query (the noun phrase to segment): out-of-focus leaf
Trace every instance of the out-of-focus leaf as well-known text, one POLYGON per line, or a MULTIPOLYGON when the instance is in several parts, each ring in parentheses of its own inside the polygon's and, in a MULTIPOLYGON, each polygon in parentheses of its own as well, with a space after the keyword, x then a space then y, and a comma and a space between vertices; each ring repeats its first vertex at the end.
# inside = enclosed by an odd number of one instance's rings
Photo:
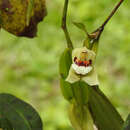
POLYGON ((0 111, 2 111, 3 112, 2 117, 5 117, 8 121, 9 119, 10 124, 12 125, 13 129, 18 130, 19 129, 20 130, 24 130, 22 129, 27 130, 31 130, 29 123, 28 124, 27 119, 26 121, 22 115, 19 114, 21 113, 19 113, 11 106, 6 104, 5 106, 5 104, 1 104, 0 111))
POLYGON ((8 128, 10 126, 9 130, 12 130, 12 128, 15 130, 42 130, 42 122, 39 115, 38 114, 33 107, 28 104, 17 98, 9 94, 0 94, 0 124, 2 125, 0 125, 4 130, 4 128, 8 128))
POLYGON ((98 87, 99 86, 88 86, 89 90, 90 91, 88 92, 92 94, 89 94, 89 106, 90 111, 92 115, 94 121, 99 130, 121 130, 123 125, 123 121, 124 122, 120 115, 116 110, 114 107, 107 98, 100 90, 98 87))
POLYGON ((11 33, 15 35, 20 36, 32 37, 36 36, 37 28, 37 24, 41 21, 42 21, 45 15, 46 15, 45 0, 9 0, 0 0, 0 12, 1 10, 0 16, 2 20, 1 27, 11 33), (28 22, 28 26, 27 24, 28 22))
POLYGON ((1 128, 0 130, 2 129, 2 130, 5 129, 5 130, 13 130, 13 128, 9 121, 3 117, 3 118, 0 118, 0 128, 1 128), (2 129, 2 128, 4 128, 2 129))
POLYGON ((124 121, 123 129, 121 130, 130 130, 130 114, 129 114, 125 122, 124 121))

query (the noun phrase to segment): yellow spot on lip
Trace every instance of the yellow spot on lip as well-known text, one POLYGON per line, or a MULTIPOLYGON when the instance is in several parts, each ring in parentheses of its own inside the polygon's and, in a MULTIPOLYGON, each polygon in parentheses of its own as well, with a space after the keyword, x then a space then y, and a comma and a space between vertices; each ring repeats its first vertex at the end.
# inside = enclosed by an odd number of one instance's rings
POLYGON ((84 51, 80 53, 80 60, 84 61, 87 60, 88 56, 87 58, 87 51, 84 51))

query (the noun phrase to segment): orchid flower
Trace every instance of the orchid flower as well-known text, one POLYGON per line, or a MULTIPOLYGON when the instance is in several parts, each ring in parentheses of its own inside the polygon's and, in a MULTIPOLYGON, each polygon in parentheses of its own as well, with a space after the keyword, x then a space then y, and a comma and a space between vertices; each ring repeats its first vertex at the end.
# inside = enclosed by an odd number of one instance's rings
POLYGON ((84 47, 80 48, 75 48, 72 52, 72 64, 69 71, 68 78, 67 76, 66 81, 70 83, 74 83, 80 80, 81 80, 85 81, 88 85, 93 86, 93 85, 97 85, 99 84, 97 75, 94 64, 95 63, 95 59, 96 55, 93 51, 86 48, 87 47, 84 47))

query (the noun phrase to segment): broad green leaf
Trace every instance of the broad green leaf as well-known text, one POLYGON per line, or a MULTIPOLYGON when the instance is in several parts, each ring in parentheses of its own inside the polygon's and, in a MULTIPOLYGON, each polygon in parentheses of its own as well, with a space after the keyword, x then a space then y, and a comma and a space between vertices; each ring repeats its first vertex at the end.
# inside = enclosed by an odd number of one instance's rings
MULTIPOLYGON (((37 112, 30 105, 15 97, 9 94, 0 94, 0 116, 1 114, 0 119, 2 120, 4 119, 5 121, 8 120, 13 128, 15 129, 13 130, 42 130, 42 122, 37 112)), ((2 127, 2 124, 1 125, 2 127)))
POLYGON ((114 107, 107 98, 98 87, 99 86, 88 86, 89 90, 89 108, 92 115, 94 121, 99 130, 121 130, 124 121, 123 120, 119 114, 114 107))
POLYGON ((19 113, 11 106, 7 104, 1 104, 0 111, 1 111, 3 112, 2 116, 9 120, 9 121, 11 124, 13 128, 13 129, 18 130, 31 130, 29 123, 28 124, 27 120, 25 120, 23 116, 19 113))
POLYGON ((130 130, 130 114, 129 114, 125 122, 124 121, 123 129, 121 130, 130 130))
POLYGON ((46 15, 45 0, 0 0, 0 12, 1 10, 0 16, 2 20, 2 23, 0 25, 2 28, 11 33, 17 36, 21 36, 32 37, 36 36, 37 29, 37 25, 40 21, 44 20, 43 19, 46 15), (28 22, 28 27, 27 25, 28 22))
POLYGON ((66 49, 65 50, 61 56, 60 59, 59 66, 59 70, 60 74, 63 79, 67 79, 66 78, 68 75, 70 67, 72 63, 72 53, 71 55, 72 51, 72 50, 68 48, 66 49))
POLYGON ((90 92, 89 94, 88 87, 85 85, 87 84, 85 84, 81 81, 79 81, 73 84, 71 84, 73 92, 74 98, 76 103, 82 106, 85 105, 89 104, 88 103, 89 97, 90 92))
POLYGON ((69 101, 70 102, 72 102, 73 98, 73 93, 71 84, 67 82, 62 78, 60 80, 60 85, 62 93, 65 99, 69 101))

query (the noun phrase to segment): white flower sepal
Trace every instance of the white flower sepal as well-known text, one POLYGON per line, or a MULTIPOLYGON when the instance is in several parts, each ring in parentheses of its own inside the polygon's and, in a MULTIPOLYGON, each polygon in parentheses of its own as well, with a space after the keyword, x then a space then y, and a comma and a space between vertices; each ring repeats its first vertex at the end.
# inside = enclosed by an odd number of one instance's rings
POLYGON ((93 51, 89 50, 85 47, 81 48, 77 48, 73 50, 72 55, 73 62, 70 68, 68 76, 66 79, 66 81, 70 83, 74 83, 80 80, 85 81, 88 85, 93 86, 93 85, 97 85, 99 84, 98 79, 98 78, 95 68, 93 64, 94 64, 95 57, 95 53, 93 51), (89 65, 85 64, 86 62, 87 64, 90 59, 92 63, 89 65), (82 62, 80 63, 77 62, 82 62))

